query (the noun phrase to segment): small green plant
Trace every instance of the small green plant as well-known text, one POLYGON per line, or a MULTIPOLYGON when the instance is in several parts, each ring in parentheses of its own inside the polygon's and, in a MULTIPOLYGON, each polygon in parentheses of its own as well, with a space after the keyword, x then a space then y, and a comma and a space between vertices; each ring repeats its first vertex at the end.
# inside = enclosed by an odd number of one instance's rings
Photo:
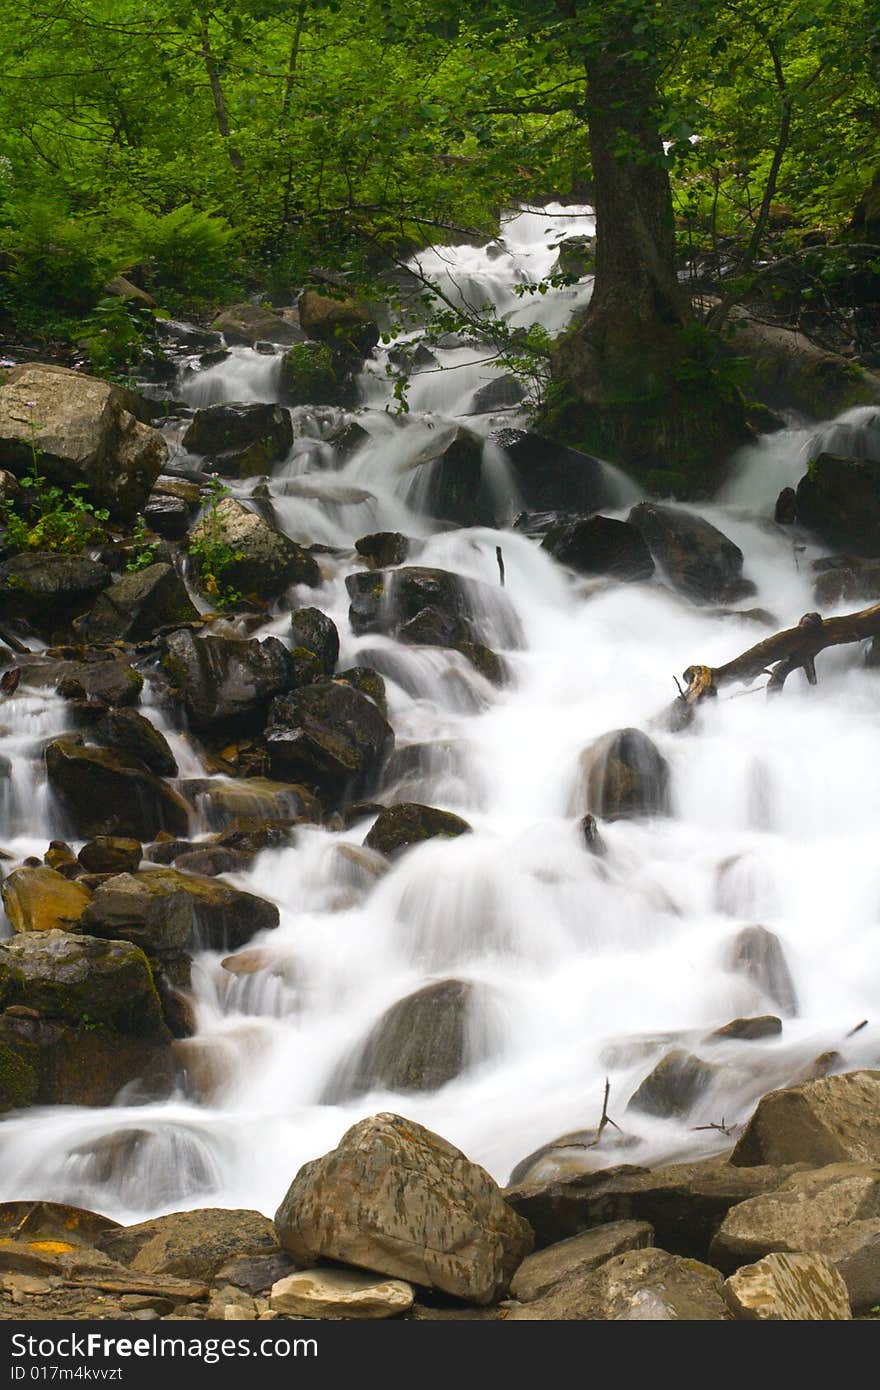
POLYGON ((85 498, 86 484, 80 481, 66 489, 49 482, 39 469, 40 452, 36 443, 38 425, 32 416, 30 424, 31 470, 23 480, 24 492, 15 506, 11 500, 0 504, 0 519, 5 529, 7 545, 14 551, 49 551, 54 553, 79 554, 88 546, 104 539, 103 523, 109 519, 109 511, 97 508, 85 498))
POLYGON ((91 313, 78 327, 92 368, 100 374, 129 373, 139 364, 150 341, 155 340, 155 325, 150 311, 121 296, 106 296, 98 301, 91 313))
POLYGON ((227 610, 242 600, 242 594, 229 582, 228 573, 233 565, 244 559, 244 554, 230 545, 225 536, 219 508, 224 498, 229 495, 229 489, 215 479, 209 484, 210 494, 202 520, 197 532, 189 544, 189 554, 193 558, 201 587, 212 599, 219 609, 227 610))
POLYGON ((133 542, 136 547, 126 565, 127 572, 136 573, 148 568, 155 562, 156 552, 156 541, 148 542, 149 530, 143 517, 139 517, 133 529, 132 538, 133 542))

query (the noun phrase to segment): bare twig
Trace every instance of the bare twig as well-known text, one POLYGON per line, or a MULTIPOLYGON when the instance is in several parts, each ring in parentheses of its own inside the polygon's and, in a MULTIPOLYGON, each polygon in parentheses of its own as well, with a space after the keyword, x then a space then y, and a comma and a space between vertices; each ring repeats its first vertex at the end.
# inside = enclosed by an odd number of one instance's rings
POLYGON ((498 545, 495 550, 496 558, 498 565, 501 587, 505 588, 505 570, 502 547, 498 545))

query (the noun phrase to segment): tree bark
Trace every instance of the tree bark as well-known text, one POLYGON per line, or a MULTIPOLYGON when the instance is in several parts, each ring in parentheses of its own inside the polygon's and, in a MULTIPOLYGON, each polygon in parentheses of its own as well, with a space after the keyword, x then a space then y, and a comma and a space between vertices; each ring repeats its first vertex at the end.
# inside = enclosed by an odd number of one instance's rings
POLYGON ((199 10, 201 51, 211 89, 218 130, 225 143, 228 157, 233 169, 240 172, 244 167, 244 162, 240 153, 232 142, 224 95, 215 56, 211 44, 208 24, 209 16, 205 11, 199 10))

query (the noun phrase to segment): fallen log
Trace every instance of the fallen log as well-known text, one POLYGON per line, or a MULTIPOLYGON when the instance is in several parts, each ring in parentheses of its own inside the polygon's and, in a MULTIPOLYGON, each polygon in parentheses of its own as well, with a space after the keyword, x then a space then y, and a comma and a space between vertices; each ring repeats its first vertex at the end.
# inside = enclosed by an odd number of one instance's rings
POLYGON ((689 666, 684 673, 685 687, 675 702, 681 714, 704 699, 714 697, 722 687, 737 683, 751 684, 761 674, 768 674, 767 691, 772 694, 782 689, 788 676, 801 668, 809 683, 816 685, 815 657, 826 648, 880 636, 880 603, 858 612, 824 620, 815 612, 805 614, 796 626, 766 638, 737 657, 717 668, 700 665, 689 666))

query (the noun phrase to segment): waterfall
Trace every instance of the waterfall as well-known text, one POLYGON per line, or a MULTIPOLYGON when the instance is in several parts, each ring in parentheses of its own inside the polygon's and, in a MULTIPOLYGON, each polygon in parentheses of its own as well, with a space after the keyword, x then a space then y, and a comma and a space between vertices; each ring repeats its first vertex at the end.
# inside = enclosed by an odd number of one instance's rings
MULTIPOLYGON (((407 417, 395 417, 386 367, 392 343, 364 365, 357 412, 298 409, 293 449, 267 482, 276 523, 295 539, 329 546, 326 584, 303 599, 329 613, 341 632, 340 668, 369 664, 383 673, 399 752, 399 795, 464 815, 473 833, 415 847, 378 878, 358 855, 370 818, 339 831, 299 828, 294 846, 267 850, 229 881, 279 904, 281 926, 254 941, 241 971, 206 951, 194 963, 198 1032, 180 1048, 187 1075, 172 1100, 91 1110, 63 1106, 5 1117, 0 1199, 39 1197, 83 1203, 126 1222, 189 1205, 257 1207, 271 1214, 299 1165, 333 1147, 352 1122, 381 1110, 401 1112, 443 1135, 503 1182, 522 1157, 560 1135, 596 1126, 608 1077, 611 1115, 631 1140, 624 1162, 651 1163, 716 1151, 727 1142, 713 1125, 748 1115, 758 1096, 833 1048, 852 1066, 878 1064, 871 1028, 843 1041, 872 1012, 880 982, 880 868, 873 852, 880 828, 878 685, 853 646, 823 653, 818 691, 794 677, 776 702, 746 687, 714 700, 685 735, 652 727, 687 664, 720 664, 772 631, 765 617, 739 620, 687 602, 661 579, 631 584, 577 579, 524 533, 485 526, 453 530, 425 513, 425 463, 462 424, 481 435, 525 421, 519 406, 474 415, 474 393, 503 372, 472 345, 431 345, 431 364, 414 369, 407 417), (415 542, 414 563, 457 571, 472 588, 479 622, 510 670, 510 684, 497 690, 457 653, 352 633, 344 578, 355 567, 354 539, 377 530, 399 530, 415 542), (440 980, 467 982, 471 1048, 462 1074, 429 1094, 375 1088, 326 1104, 328 1090, 389 1007, 440 980), (581 753, 610 729, 647 729, 670 768, 670 815, 600 824, 605 856, 587 853, 577 819, 581 753), (759 925, 778 940, 795 989, 778 1038, 711 1044, 706 1035, 735 1016, 781 1012, 761 975, 736 967, 739 934, 759 925), (672 1040, 713 1065, 712 1080, 683 1121, 626 1110, 629 1099, 672 1040), (366 432, 353 452, 341 456, 327 439, 351 418, 366 432), (503 546, 505 589, 500 591, 496 546, 503 546)), ((740 546, 755 594, 737 607, 766 610, 784 627, 813 607, 811 563, 821 548, 794 549, 789 532, 772 523, 772 502, 822 446, 878 455, 877 412, 861 410, 820 425, 795 424, 742 452, 727 488, 712 505, 694 507, 740 546)), ((451 298, 556 333, 589 298, 589 277, 539 296, 515 291, 551 272, 563 236, 593 234, 591 210, 554 205, 511 214, 491 247, 447 247, 415 258, 451 298)), ((43 851, 55 824, 38 769, 40 742, 64 726, 63 701, 24 682, 0 709, 1 847, 16 858, 43 851)), ((236 347, 227 359, 183 378, 178 391, 190 404, 277 399, 278 359, 236 347)), ((140 708, 172 738, 183 777, 209 775, 148 694, 140 708)), ((488 441, 484 457, 498 497, 510 486, 504 454, 488 441)), ((624 516, 639 490, 624 479, 612 516, 624 516)), ((286 617, 277 615, 260 634, 286 635, 286 617)))

